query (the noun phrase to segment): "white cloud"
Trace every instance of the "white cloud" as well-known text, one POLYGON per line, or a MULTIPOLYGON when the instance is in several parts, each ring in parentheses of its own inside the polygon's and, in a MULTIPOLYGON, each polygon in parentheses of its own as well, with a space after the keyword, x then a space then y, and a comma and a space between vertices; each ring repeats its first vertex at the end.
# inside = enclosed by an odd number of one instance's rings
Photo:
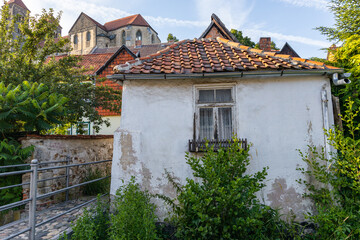
MULTIPOLYGON (((87 14, 95 20, 102 24, 106 22, 110 21, 124 17, 135 14, 115 8, 103 6, 99 0, 94 0, 88 1, 80 0, 75 2, 72 0, 60 0, 62 1, 54 0, 30 0, 24 0, 25 4, 30 8, 31 8, 32 14, 40 13, 42 8, 52 8, 56 11, 62 11, 63 13, 61 21, 61 24, 63 28, 63 35, 66 35, 82 11, 87 14)), ((154 28, 166 25, 170 27, 173 26, 177 26, 182 27, 186 26, 197 27, 206 27, 209 21, 194 21, 182 20, 171 18, 166 18, 158 16, 143 16, 149 23, 154 28)))
POLYGON ((257 29, 247 29, 243 31, 253 39, 255 39, 257 42, 260 37, 271 37, 272 39, 276 39, 280 41, 289 42, 295 42, 312 46, 323 48, 329 47, 329 42, 326 41, 316 40, 310 38, 299 36, 292 35, 288 35, 280 33, 265 31, 257 29))
POLYGON ((327 7, 329 3, 327 0, 276 0, 279 1, 284 2, 290 4, 301 7, 306 7, 315 8, 323 10, 328 10, 328 7, 327 7))

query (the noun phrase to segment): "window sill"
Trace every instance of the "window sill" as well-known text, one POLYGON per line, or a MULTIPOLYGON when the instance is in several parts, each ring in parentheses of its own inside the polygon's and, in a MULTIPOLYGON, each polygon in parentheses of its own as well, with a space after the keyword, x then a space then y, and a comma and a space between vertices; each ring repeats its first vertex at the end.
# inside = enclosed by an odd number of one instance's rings
MULTIPOLYGON (((214 147, 214 151, 219 151, 217 150, 221 147, 225 149, 230 147, 230 145, 235 141, 231 140, 208 140, 210 141, 202 140, 189 140, 189 152, 206 152, 206 143, 210 144, 209 145, 209 147, 214 147)), ((241 145, 242 148, 246 150, 248 146, 247 141, 247 139, 237 139, 241 145)))

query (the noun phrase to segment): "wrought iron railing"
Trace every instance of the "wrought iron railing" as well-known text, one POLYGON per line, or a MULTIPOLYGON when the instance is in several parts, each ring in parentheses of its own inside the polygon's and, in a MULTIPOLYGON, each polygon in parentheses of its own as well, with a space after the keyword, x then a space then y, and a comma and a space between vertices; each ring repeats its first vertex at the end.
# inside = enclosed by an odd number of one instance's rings
MULTIPOLYGON (((230 147, 230 145, 234 143, 234 140, 232 139, 230 140, 189 140, 189 152, 205 152, 206 150, 206 145, 207 143, 209 147, 213 147, 214 151, 218 151, 218 150, 220 147, 225 149, 230 147)), ((243 149, 247 149, 248 148, 247 139, 237 139, 243 149)))

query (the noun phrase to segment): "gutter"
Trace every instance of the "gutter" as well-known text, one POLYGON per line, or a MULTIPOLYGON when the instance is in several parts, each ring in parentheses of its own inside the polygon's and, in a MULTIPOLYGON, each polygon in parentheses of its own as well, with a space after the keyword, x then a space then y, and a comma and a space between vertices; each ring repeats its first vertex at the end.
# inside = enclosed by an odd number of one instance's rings
POLYGON ((342 69, 324 69, 320 70, 316 69, 317 70, 293 70, 271 71, 260 71, 238 72, 234 72, 204 73, 200 73, 178 74, 115 74, 106 76, 108 79, 117 81, 132 80, 157 80, 164 79, 168 80, 173 79, 197 79, 220 78, 222 77, 227 78, 240 78, 248 76, 283 76, 287 75, 288 76, 292 75, 294 76, 317 75, 321 75, 325 76, 328 75, 332 80, 335 73, 340 74, 345 71, 342 69))

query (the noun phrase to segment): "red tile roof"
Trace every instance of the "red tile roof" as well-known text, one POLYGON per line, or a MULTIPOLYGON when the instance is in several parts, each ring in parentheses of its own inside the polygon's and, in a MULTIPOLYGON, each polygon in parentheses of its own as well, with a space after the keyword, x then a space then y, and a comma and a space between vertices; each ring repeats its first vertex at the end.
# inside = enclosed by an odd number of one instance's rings
POLYGON ((150 26, 147 22, 140 14, 135 14, 137 15, 134 15, 126 17, 112 21, 105 23, 104 26, 107 30, 107 31, 111 31, 119 28, 124 26, 131 25, 141 26, 150 27, 150 26))
POLYGON ((326 69, 334 69, 320 62, 316 62, 298 58, 293 58, 289 55, 277 54, 274 52, 266 52, 261 50, 255 49, 221 38, 216 39, 184 40, 176 43, 162 50, 155 54, 140 58, 140 61, 131 61, 124 65, 120 65, 114 68, 115 73, 130 74, 178 74, 201 73, 225 72, 244 71, 267 70, 282 70, 286 69, 297 70, 326 69))
MULTIPOLYGON (((90 54, 78 56, 82 59, 81 60, 78 64, 79 67, 82 67, 89 70, 83 73, 85 75, 95 75, 98 69, 99 69, 109 60, 112 55, 113 57, 113 53, 106 53, 102 54, 90 54)), ((60 55, 62 56, 57 56, 49 57, 46 62, 48 62, 53 59, 53 60, 57 61, 63 58, 67 55, 60 55)))
POLYGON ((28 11, 30 11, 23 2, 22 0, 9 0, 8 3, 9 4, 13 3, 19 6, 28 11))

